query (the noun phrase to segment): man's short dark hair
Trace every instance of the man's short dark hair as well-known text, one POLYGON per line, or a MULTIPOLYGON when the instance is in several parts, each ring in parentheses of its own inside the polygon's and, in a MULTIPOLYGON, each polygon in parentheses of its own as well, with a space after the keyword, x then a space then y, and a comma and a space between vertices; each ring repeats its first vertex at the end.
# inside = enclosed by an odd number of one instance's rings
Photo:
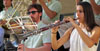
MULTIPOLYGON (((39 4, 32 4, 28 7, 27 11, 29 12, 29 10, 33 8, 38 9, 36 10, 40 13, 41 12, 42 14, 42 6, 39 4)), ((40 16, 40 21, 42 18, 42 16, 40 16)))
POLYGON ((42 12, 42 6, 39 4, 31 4, 28 8, 28 10, 26 11, 28 11, 33 8, 37 9, 38 12, 42 12))

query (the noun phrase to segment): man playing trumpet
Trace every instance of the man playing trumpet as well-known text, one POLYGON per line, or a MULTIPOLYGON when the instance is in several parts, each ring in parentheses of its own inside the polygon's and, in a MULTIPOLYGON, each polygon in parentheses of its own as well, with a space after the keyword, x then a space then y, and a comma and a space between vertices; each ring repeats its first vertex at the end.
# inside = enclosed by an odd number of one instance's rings
MULTIPOLYGON (((24 43, 23 41, 22 43, 23 43, 25 44, 20 44, 18 47, 18 51, 24 51, 22 50, 29 51, 51 51, 51 37, 50 33, 51 35, 51 30, 46 30, 48 31, 41 32, 40 34, 29 36, 31 37, 27 37, 27 38, 24 43)), ((46 26, 46 24, 44 24, 41 20, 42 13, 42 9, 41 5, 37 4, 34 4, 30 5, 28 9, 28 13, 32 19, 34 23, 35 21, 37 25, 37 29, 39 29, 46 26)))

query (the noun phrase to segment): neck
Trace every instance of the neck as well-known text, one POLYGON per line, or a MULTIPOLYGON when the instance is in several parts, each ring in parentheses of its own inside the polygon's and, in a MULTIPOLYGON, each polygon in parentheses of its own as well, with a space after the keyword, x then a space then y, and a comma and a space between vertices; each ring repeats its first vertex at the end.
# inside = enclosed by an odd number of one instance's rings
POLYGON ((80 23, 80 27, 82 28, 86 28, 86 24, 80 23))
POLYGON ((8 10, 9 7, 5 7, 5 10, 8 10))
POLYGON ((37 25, 40 21, 40 20, 39 18, 36 22, 37 25))

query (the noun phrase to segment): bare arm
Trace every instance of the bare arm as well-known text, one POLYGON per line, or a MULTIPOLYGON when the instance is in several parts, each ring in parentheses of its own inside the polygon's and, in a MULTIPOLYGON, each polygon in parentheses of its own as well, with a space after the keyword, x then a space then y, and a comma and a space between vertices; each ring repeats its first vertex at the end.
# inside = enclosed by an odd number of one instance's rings
POLYGON ((31 49, 31 51, 51 51, 51 43, 44 43, 42 47, 36 48, 31 49))
POLYGON ((100 14, 100 5, 97 5, 95 2, 95 0, 90 0, 90 2, 95 13, 95 14, 99 15, 97 14, 100 14))
POLYGON ((55 35, 56 31, 54 34, 53 30, 57 29, 55 28, 53 28, 52 31, 51 39, 52 41, 51 40, 52 46, 52 48, 55 50, 59 48, 59 46, 60 48, 62 44, 63 45, 68 39, 69 41, 71 30, 72 32, 72 28, 69 28, 59 40, 56 39, 56 33, 55 35))
POLYGON ((52 19, 58 14, 54 11, 53 11, 48 8, 43 0, 39 0, 39 1, 47 15, 50 19, 52 19))
MULTIPOLYGON (((38 48, 29 48, 25 47, 25 51, 51 51, 51 43, 44 43, 43 46, 42 46, 38 48)), ((23 51, 23 46, 25 45, 21 44, 20 44, 18 48, 21 48, 19 49, 17 50, 19 51, 23 51)))

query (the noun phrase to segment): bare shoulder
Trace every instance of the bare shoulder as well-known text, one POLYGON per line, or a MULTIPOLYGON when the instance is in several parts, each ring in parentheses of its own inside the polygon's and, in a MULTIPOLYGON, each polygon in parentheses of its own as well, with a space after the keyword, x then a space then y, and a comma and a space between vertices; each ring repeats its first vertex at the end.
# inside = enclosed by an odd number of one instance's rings
POLYGON ((99 33, 100 35, 100 26, 95 26, 93 30, 91 31, 94 32, 99 33))
POLYGON ((98 31, 100 31, 100 26, 95 26, 93 30, 98 31))

